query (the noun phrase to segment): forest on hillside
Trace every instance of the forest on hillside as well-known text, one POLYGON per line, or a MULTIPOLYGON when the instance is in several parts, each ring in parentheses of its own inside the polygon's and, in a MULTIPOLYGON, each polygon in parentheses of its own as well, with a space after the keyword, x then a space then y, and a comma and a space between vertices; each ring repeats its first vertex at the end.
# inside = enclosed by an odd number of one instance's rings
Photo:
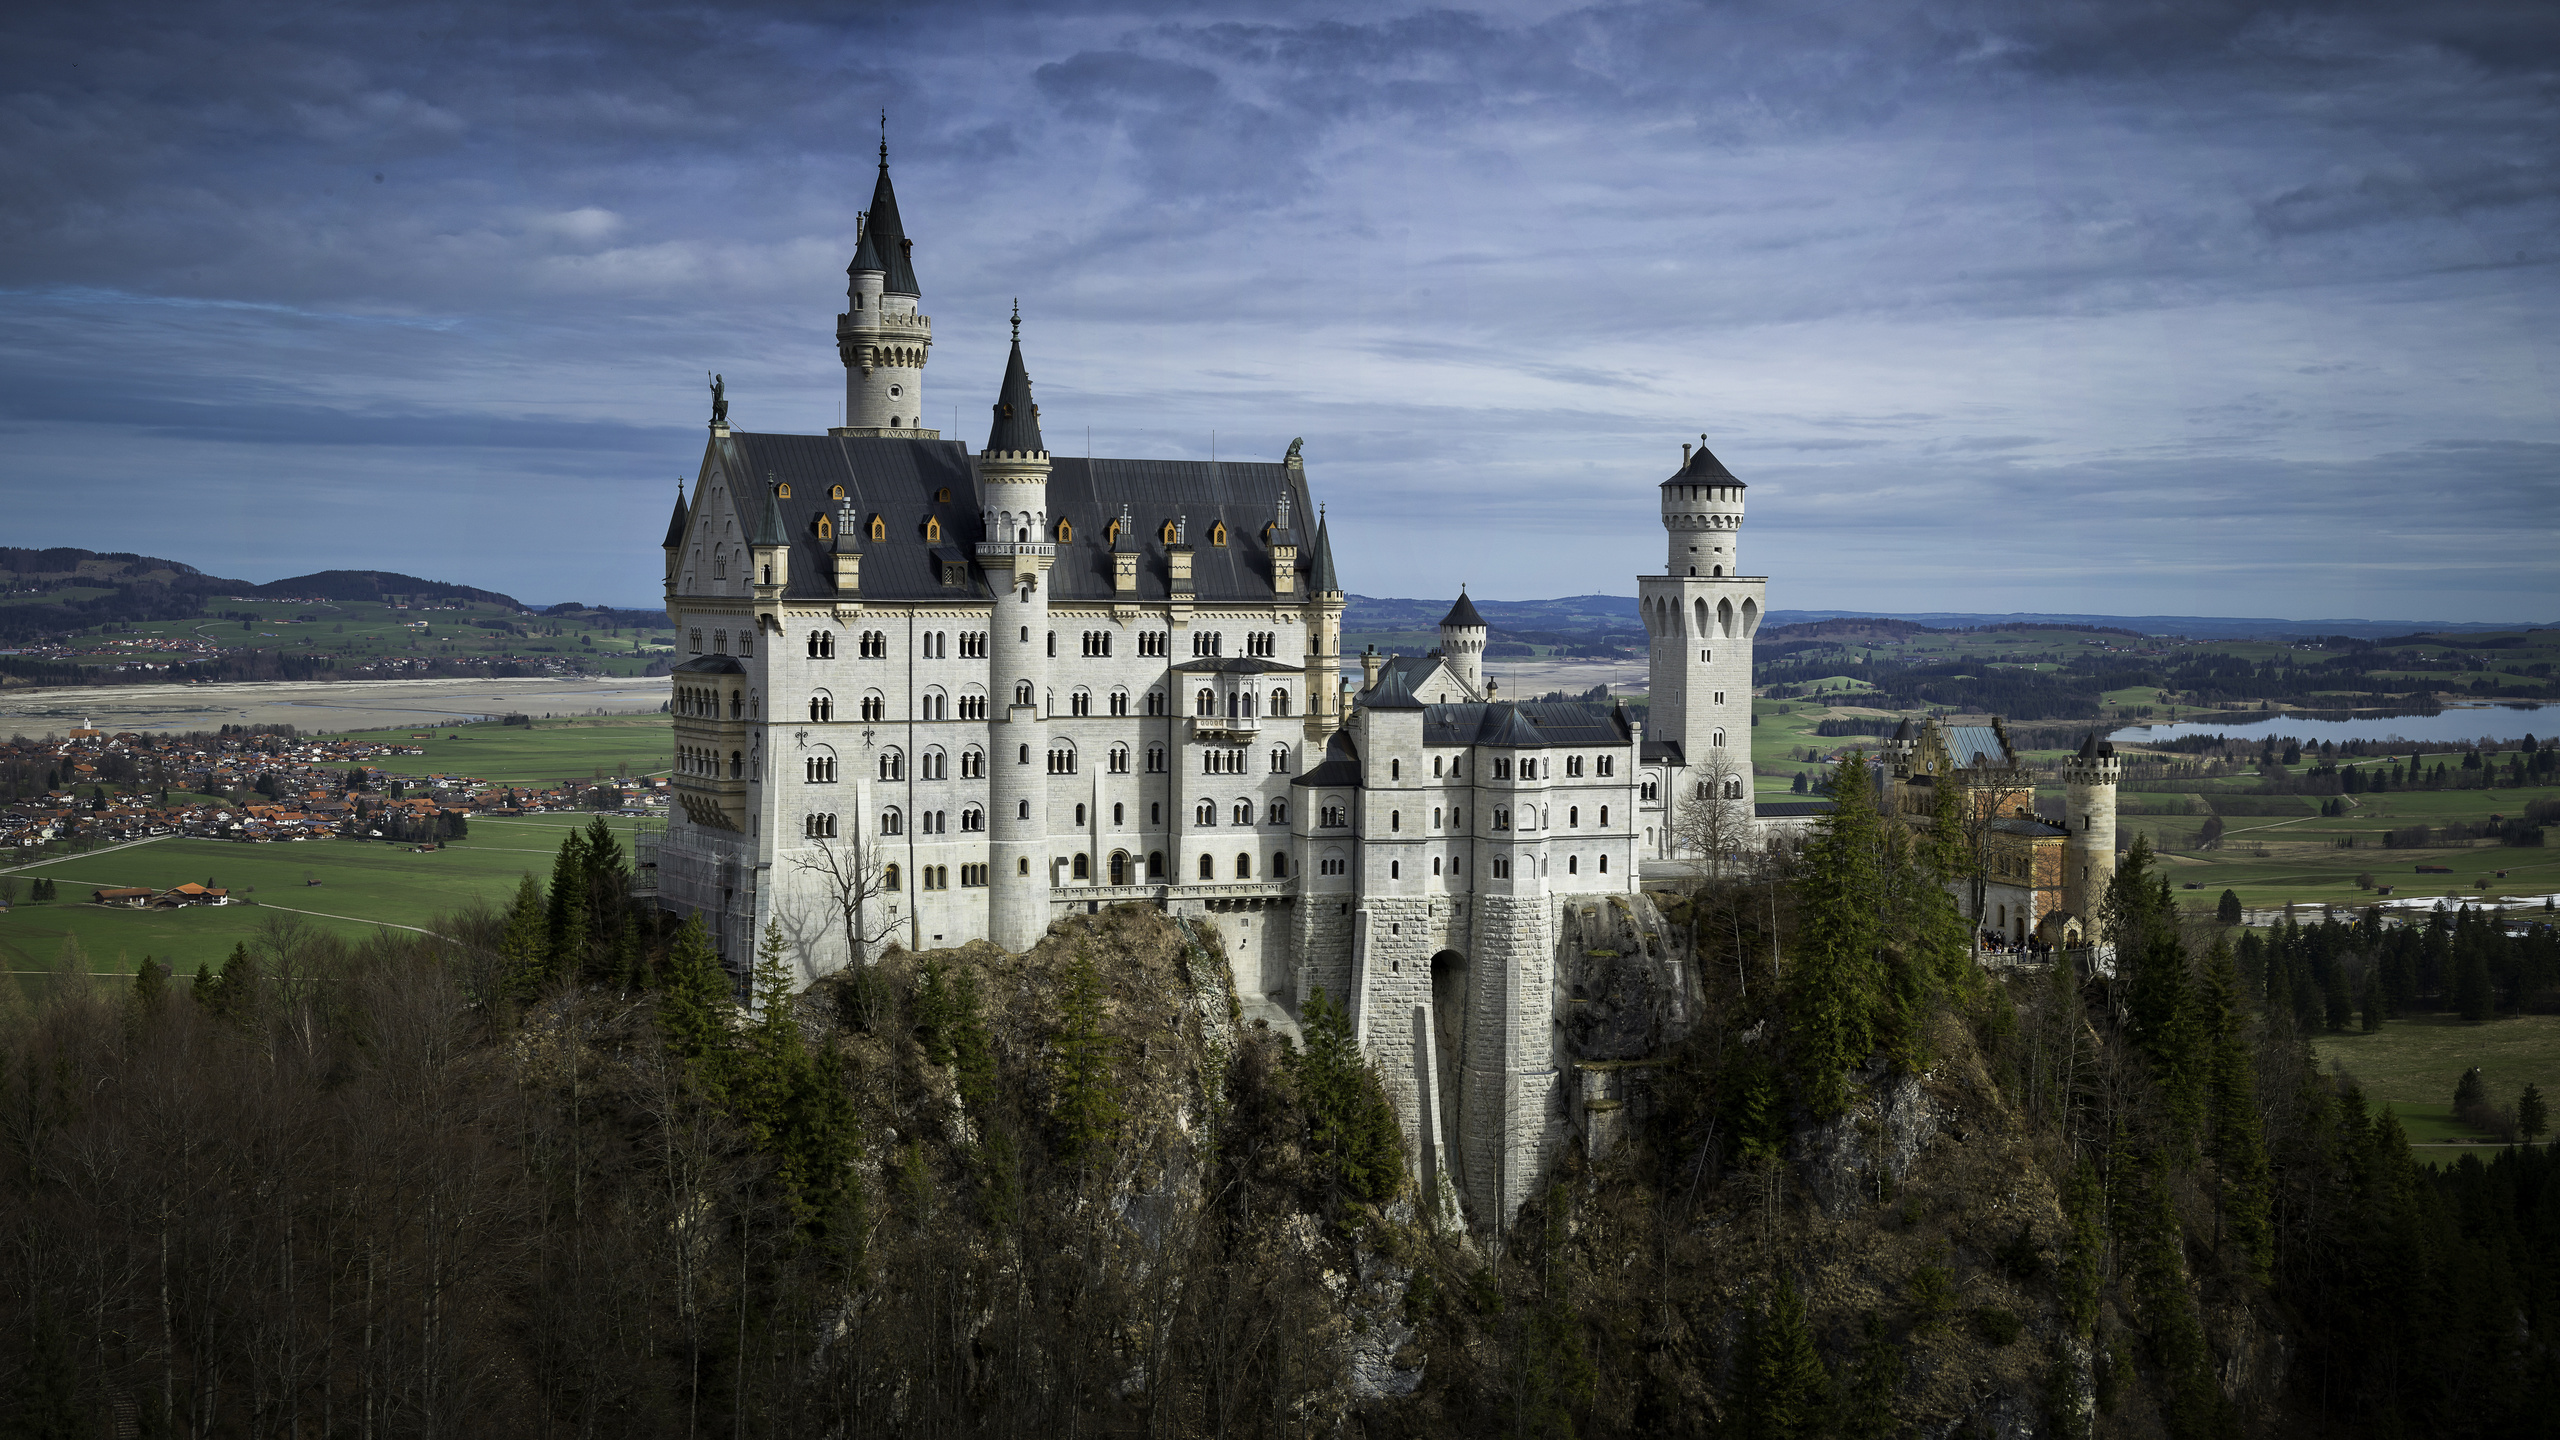
POLYGON ((2140 844, 2108 896, 2121 972, 1981 970, 1941 883, 1964 862, 1952 816, 1918 836, 1879 820, 1856 784, 1805 850, 1661 899, 1688 944, 1688 1024, 1640 1092, 1622 1147, 1570 1151, 1517 1220, 1462 1230, 1412 1188, 1392 1114, 1331 997, 1309 997, 1303 1045, 1241 1020, 1215 927, 1132 905, 1060 922, 1034 951, 902 952, 793 996, 779 933, 759 953, 751 1010, 698 932, 633 903, 626 856, 604 826, 577 835, 505 906, 353 945, 279 918, 221 967, 96 990, 65 971, 32 1006, 0 1009, 0 1412, 21 1435, 1540 1435, 2517 1435, 2541 1433, 2560 1398, 2560 1176, 2539 1137, 2441 1172, 2415 1165, 2395 1119, 2310 1060, 2317 1030, 2429 1008, 2548 1002, 2559 977, 2548 926, 2513 935, 2472 915, 2409 931, 2370 921, 2241 933, 2183 918, 2140 844))

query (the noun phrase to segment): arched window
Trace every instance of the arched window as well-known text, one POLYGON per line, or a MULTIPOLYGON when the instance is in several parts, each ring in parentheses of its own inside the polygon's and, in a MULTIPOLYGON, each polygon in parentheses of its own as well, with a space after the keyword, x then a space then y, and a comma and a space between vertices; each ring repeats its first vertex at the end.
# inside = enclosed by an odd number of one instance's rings
POLYGON ((936 746, 922 753, 921 760, 921 779, 938 780, 947 778, 947 757, 945 752, 936 746))
POLYGON ((1129 694, 1125 688, 1115 688, 1111 693, 1109 699, 1109 713, 1116 717, 1126 717, 1129 713, 1129 694))
POLYGON ((1291 713, 1291 702, 1289 693, 1284 687, 1271 691, 1269 699, 1269 713, 1276 717, 1288 717, 1291 713))
POLYGON ((1110 773, 1119 774, 1130 773, 1130 750, 1125 744, 1114 744, 1108 753, 1108 766, 1110 773))
POLYGON ((1578 806, 1573 806, 1568 809, 1568 828, 1578 828, 1579 814, 1578 806))
POLYGON ((1204 687, 1198 691, 1195 697, 1195 714, 1206 717, 1215 717, 1217 710, 1215 691, 1204 687))
POLYGON ((804 818, 804 837, 816 839, 832 838, 837 835, 837 817, 832 813, 812 813, 804 818))
POLYGON ((903 753, 893 747, 882 750, 879 760, 879 779, 886 781, 896 781, 904 778, 903 753))
POLYGON ((1608 873, 1608 857, 1605 853, 1598 858, 1598 868, 1599 872, 1604 874, 1608 873))
POLYGON ((1070 695, 1070 715, 1077 717, 1090 717, 1092 710, 1092 697, 1090 691, 1080 687, 1070 695))
POLYGON ((1578 856, 1568 856, 1568 874, 1578 874, 1578 856))
POLYGON ((1233 823, 1239 826, 1252 826, 1255 812, 1255 805, 1251 799, 1239 799, 1233 805, 1233 823))
POLYGON ((1088 854, 1078 853, 1072 859, 1072 878, 1079 880, 1087 880, 1091 878, 1088 854))
POLYGON ((1287 857, 1285 852, 1273 852, 1266 878, 1282 879, 1287 877, 1287 857))
POLYGON ((1712 741, 1712 746, 1717 749, 1723 749, 1726 744, 1726 732, 1722 729, 1717 729, 1713 732, 1712 741))
POLYGON ((977 747, 971 746, 963 752, 961 759, 961 777, 965 779, 984 778, 986 771, 985 752, 977 747))
POLYGON ((1265 808, 1265 823, 1273 825, 1285 825, 1288 821, 1287 807, 1289 803, 1284 799, 1273 799, 1265 808))
POLYGON ((895 836, 903 833, 903 817, 899 810, 893 807, 883 811, 880 817, 879 833, 885 836, 895 836))
POLYGON ((1390 810, 1390 831, 1400 831, 1400 811, 1390 810))
POLYGON ((1289 774, 1290 752, 1288 746, 1275 746, 1270 755, 1270 769, 1273 774, 1289 774))
POLYGON ((1031 706, 1035 700, 1031 681, 1019 681, 1015 687, 1013 703, 1017 706, 1031 706))
POLYGON ((893 863, 884 866, 882 873, 882 881, 884 889, 895 892, 901 889, 901 870, 899 865, 893 863))
POLYGON ((1202 827, 1213 827, 1216 823, 1216 808, 1214 802, 1202 799, 1195 808, 1195 824, 1202 827))
POLYGON ((1204 852, 1199 858, 1199 879, 1203 881, 1210 881, 1215 879, 1214 862, 1213 857, 1204 852))
POLYGON ((983 831, 985 827, 985 818, 983 810, 974 806, 963 809, 961 829, 965 832, 983 831))
POLYGON ((1738 800, 1743 798, 1743 781, 1737 777, 1728 777, 1725 782, 1725 798, 1731 800, 1738 800))
POLYGON ((1400 879, 1400 862, 1394 861, 1390 861, 1390 880, 1400 879))
POLYGON ((1251 862, 1249 854, 1239 853, 1235 858, 1234 878, 1238 880, 1249 880, 1251 876, 1251 862))
POLYGON ((1606 829, 1609 824, 1610 813, 1609 807, 1604 805, 1598 810, 1598 822, 1599 828, 1606 829))
POLYGON ((1166 872, 1163 852, 1150 852, 1148 859, 1148 878, 1153 879, 1164 879, 1166 872))
POLYGON ((1018 819, 1027 820, 1031 819, 1031 807, 1028 799, 1018 800, 1018 819))

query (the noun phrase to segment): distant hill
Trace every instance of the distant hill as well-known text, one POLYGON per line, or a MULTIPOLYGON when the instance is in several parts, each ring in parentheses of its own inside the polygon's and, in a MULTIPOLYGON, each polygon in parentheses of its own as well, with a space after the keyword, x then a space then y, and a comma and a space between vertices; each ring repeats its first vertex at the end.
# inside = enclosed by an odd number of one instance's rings
POLYGON ((22 644, 105 623, 132 623, 189 618, 201 613, 204 597, 239 592, 248 583, 209 575, 181 562, 123 552, 93 552, 73 547, 34 549, 0 546, 0 645, 22 644))
POLYGON ((364 570, 332 570, 284 579, 230 593, 246 598, 290 600, 307 599, 338 601, 400 601, 408 602, 463 601, 498 605, 521 611, 530 609, 509 595, 491 591, 392 572, 364 570))
MULTIPOLYGON (((1767 625, 1784 626, 1851 620, 1883 621, 1939 630, 2023 625, 2088 627, 2150 635, 2175 635, 2201 639, 2338 635, 2364 639, 2380 639, 2418 633, 2464 634, 2520 629, 2539 622, 2459 622, 2148 615, 2134 616, 2064 613, 1895 612, 1781 609, 1768 612, 1767 625)), ((1584 594, 1548 600, 1518 601, 1474 600, 1474 604, 1494 631, 1604 631, 1642 628, 1634 597, 1584 594)), ((1348 595, 1344 625, 1347 631, 1430 630, 1449 609, 1450 599, 1400 599, 1348 595)))

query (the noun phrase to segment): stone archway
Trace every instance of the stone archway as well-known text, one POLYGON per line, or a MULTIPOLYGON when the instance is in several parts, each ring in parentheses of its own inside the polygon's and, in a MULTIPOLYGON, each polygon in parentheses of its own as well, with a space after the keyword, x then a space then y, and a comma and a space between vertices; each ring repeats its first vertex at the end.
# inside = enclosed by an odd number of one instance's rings
POLYGON ((1441 1153, 1422 1177, 1426 1186, 1443 1177, 1458 1196, 1467 1194, 1461 1125, 1463 1107, 1461 1086, 1469 999, 1469 968, 1465 957, 1455 950, 1442 950, 1430 959, 1433 1072, 1430 1078, 1441 1153))

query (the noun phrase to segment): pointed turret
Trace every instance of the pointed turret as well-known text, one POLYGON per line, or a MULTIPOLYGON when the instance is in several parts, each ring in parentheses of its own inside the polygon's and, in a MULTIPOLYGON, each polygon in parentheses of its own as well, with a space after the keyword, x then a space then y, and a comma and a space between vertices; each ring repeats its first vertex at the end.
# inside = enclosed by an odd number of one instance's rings
POLYGON ((889 172, 886 139, 881 142, 875 191, 863 231, 863 242, 872 247, 875 264, 885 275, 884 293, 920 297, 911 262, 912 242, 905 236, 889 172))
POLYGON ((754 532, 749 542, 751 547, 783 546, 789 543, 779 502, 779 495, 776 483, 769 473, 766 501, 754 532))
POLYGON ((1462 588, 1461 596, 1439 624, 1442 658, 1452 673, 1476 695, 1483 692, 1482 659, 1488 637, 1488 627, 1462 588))
POLYGON ((1337 574, 1329 540, 1328 522, 1320 510, 1319 526, 1314 543, 1311 590, 1317 594, 1338 593, 1342 590, 1337 574))
POLYGON ((1442 630, 1457 628, 1485 629, 1487 625, 1470 601, 1463 586, 1461 596, 1439 624, 1442 630))
POLYGON ((689 522, 689 508, 680 487, 676 496, 670 522, 662 548, 670 550, 678 549, 684 541, 689 522))
POLYGON ((1014 337, 1000 394, 993 407, 993 420, 985 449, 989 452, 1029 454, 1046 452, 1038 422, 1038 408, 1034 402, 1019 342, 1019 310, 1014 316, 1014 337))

